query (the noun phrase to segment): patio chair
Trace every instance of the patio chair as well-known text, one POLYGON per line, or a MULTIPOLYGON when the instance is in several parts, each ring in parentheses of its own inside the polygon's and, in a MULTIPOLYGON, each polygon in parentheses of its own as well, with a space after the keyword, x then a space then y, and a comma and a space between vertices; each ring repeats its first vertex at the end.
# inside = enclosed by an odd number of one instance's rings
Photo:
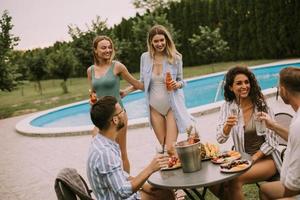
MULTIPOLYGON (((293 117, 291 114, 283 112, 279 112, 281 113, 276 113, 275 115, 275 119, 278 123, 286 128, 288 128, 290 124, 293 117)), ((286 145, 287 142, 282 138, 280 136, 280 144, 282 144, 286 145)))
POLYGON ((78 200, 76 199, 85 200, 94 200, 91 196, 92 191, 89 188, 86 182, 82 177, 76 170, 77 169, 69 168, 64 168, 59 172, 55 181, 55 190, 58 200, 78 200))

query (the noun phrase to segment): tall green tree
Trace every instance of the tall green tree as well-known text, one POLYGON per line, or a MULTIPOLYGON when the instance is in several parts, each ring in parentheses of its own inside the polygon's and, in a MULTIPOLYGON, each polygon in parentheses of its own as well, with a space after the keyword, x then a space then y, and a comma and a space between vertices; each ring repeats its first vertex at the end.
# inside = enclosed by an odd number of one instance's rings
POLYGON ((165 8, 169 6, 170 2, 175 1, 181 1, 179 0, 132 0, 134 7, 143 11, 147 11, 147 10, 152 12, 153 11, 159 9, 165 8))
POLYGON ((69 92, 68 91, 67 84, 67 79, 71 76, 74 71, 74 69, 79 63, 71 48, 66 44, 61 43, 57 42, 54 46, 54 51, 51 52, 47 57, 47 65, 50 71, 54 76, 63 80, 61 84, 62 89, 64 94, 69 92))
POLYGON ((237 56, 238 54, 238 59, 250 59, 253 52, 250 52, 250 44, 248 43, 252 43, 255 42, 253 37, 252 36, 251 32, 256 29, 255 28, 256 27, 249 27, 249 23, 251 14, 251 11, 248 5, 249 1, 250 0, 239 0, 237 11, 238 13, 240 23, 238 30, 238 41, 239 39, 238 47, 237 56))
POLYGON ((18 40, 19 42, 19 38, 14 36, 10 33, 13 27, 13 25, 11 22, 12 18, 9 14, 7 10, 5 10, 2 15, 1 19, 0 20, 0 90, 5 91, 10 91, 17 85, 17 81, 18 75, 15 68, 11 65, 11 61, 12 61, 10 56, 12 51, 15 45, 16 47, 18 40))
POLYGON ((294 15, 293 20, 289 21, 290 26, 293 26, 294 28, 290 34, 292 37, 291 41, 294 46, 293 47, 291 50, 292 51, 292 55, 300 55, 300 11, 299 13, 300 7, 300 3, 298 0, 294 0, 293 3, 293 9, 294 15))
POLYGON ((214 30, 212 30, 207 26, 199 26, 199 28, 197 32, 193 34, 193 37, 189 39, 191 46, 195 48, 197 57, 202 60, 203 63, 208 63, 220 61, 226 54, 229 50, 228 43, 221 38, 219 27, 214 30))
POLYGON ((49 70, 46 64, 46 56, 45 49, 36 48, 38 49, 31 50, 26 52, 25 57, 26 62, 25 60, 26 65, 29 69, 30 79, 36 82, 38 87, 38 90, 41 95, 43 94, 43 90, 42 86, 41 81, 42 80, 48 75, 49 71, 49 70))

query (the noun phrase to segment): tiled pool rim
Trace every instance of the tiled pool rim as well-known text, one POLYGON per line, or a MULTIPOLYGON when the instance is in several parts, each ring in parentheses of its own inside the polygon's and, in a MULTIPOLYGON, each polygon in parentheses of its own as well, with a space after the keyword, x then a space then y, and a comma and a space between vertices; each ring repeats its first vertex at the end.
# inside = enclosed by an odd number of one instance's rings
MULTIPOLYGON (((16 126, 16 131, 23 135, 29 136, 48 137, 68 136, 83 135, 91 134, 94 126, 92 125, 81 126, 73 127, 52 128, 46 127, 40 127, 32 126, 30 123, 32 120, 40 116, 48 113, 55 110, 82 103, 87 101, 84 101, 70 104, 52 109, 36 113, 20 121, 16 126)), ((219 111, 220 107, 224 101, 218 101, 218 102, 205 105, 189 109, 189 112, 195 117, 197 117, 219 111)), ((133 119, 128 121, 128 129, 147 127, 148 125, 148 117, 133 119)), ((275 87, 270 89, 264 90, 264 95, 265 93, 266 98, 276 95, 276 91, 275 87)))
MULTIPOLYGON (((23 135, 29 136, 46 137, 70 136, 91 134, 94 126, 92 125, 81 126, 73 127, 52 128, 46 127, 40 127, 32 126, 30 123, 33 119, 53 111, 67 107, 72 106, 86 102, 87 100, 78 102, 62 106, 47 110, 36 113, 20 121, 15 127, 17 132, 23 135)), ((197 117, 211 113, 218 112, 221 106, 224 102, 224 100, 217 102, 188 109, 191 114, 195 117, 197 117)), ((129 120, 128 125, 129 129, 135 128, 139 128, 148 126, 148 117, 133 119, 129 120)), ((257 66, 251 67, 252 69, 257 68, 276 65, 285 64, 289 64, 294 63, 300 61, 300 59, 292 60, 276 62, 257 66)), ((263 91, 266 98, 272 97, 276 95, 277 88, 270 88, 263 91)), ((211 74, 201 77, 207 77, 214 76, 219 74, 223 74, 225 72, 221 72, 217 73, 211 74)), ((188 79, 191 80, 198 78, 188 79)))

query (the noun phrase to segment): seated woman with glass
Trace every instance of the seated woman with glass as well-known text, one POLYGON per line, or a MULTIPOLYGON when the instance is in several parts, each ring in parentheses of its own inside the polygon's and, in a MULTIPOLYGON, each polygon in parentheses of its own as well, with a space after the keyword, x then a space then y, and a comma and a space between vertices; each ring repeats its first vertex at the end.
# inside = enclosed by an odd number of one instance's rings
MULTIPOLYGON (((242 190, 242 185, 267 180, 280 171, 281 163, 280 155, 276 148, 278 144, 278 138, 274 132, 266 128, 264 122, 256 119, 260 115, 264 112, 273 117, 273 113, 267 105, 256 78, 252 71, 248 67, 238 66, 230 69, 225 76, 224 92, 225 102, 221 108, 217 129, 217 141, 221 144, 226 142, 231 136, 233 141, 235 150, 239 152, 244 152, 251 155, 253 165, 249 170, 237 178, 228 182, 225 189, 230 191, 224 193, 230 194, 230 199, 236 199, 240 200, 244 198, 242 190)), ((218 193, 220 186, 215 186, 210 189, 215 193, 218 193)))

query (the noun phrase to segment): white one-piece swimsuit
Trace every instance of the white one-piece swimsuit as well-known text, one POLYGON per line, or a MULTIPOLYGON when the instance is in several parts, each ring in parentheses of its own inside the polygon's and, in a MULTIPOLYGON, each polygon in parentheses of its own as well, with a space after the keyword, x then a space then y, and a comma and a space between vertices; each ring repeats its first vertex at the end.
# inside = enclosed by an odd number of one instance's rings
POLYGON ((149 103, 152 108, 153 108, 161 114, 165 116, 168 112, 170 108, 169 97, 168 99, 168 94, 164 80, 162 74, 158 75, 152 73, 150 87, 150 98, 149 103))

